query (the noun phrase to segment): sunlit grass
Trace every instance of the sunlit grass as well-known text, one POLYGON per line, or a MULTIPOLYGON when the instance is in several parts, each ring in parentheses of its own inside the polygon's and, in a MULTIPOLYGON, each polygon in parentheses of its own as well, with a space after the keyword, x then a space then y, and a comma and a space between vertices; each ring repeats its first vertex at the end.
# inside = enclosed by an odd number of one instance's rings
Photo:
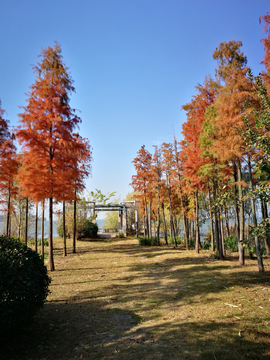
MULTIPOLYGON (((68 240, 68 257, 62 257, 62 239, 55 239, 55 261, 56 271, 49 274, 52 278, 51 294, 33 329, 29 330, 28 336, 19 353, 12 353, 14 359, 46 359, 66 357, 72 359, 227 359, 270 359, 270 303, 269 299, 270 289, 269 273, 258 274, 255 260, 248 260, 243 268, 238 265, 237 257, 231 256, 222 261, 210 258, 211 251, 203 250, 199 255, 192 251, 186 251, 181 248, 165 247, 141 247, 134 238, 111 240, 78 241, 76 254, 72 254, 72 241, 68 240)), ((266 257, 265 264, 268 270, 270 260, 266 257)))

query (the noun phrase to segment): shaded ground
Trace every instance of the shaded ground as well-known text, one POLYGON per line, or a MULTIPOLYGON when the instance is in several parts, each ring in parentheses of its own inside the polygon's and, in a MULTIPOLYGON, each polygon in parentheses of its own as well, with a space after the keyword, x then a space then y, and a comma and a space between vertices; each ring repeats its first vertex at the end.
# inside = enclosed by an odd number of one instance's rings
MULTIPOLYGON (((48 301, 38 315, 33 325, 19 334, 13 334, 12 339, 4 339, 0 354, 0 359, 11 360, 100 359, 216 359, 270 359, 270 280, 269 271, 263 275, 258 274, 255 261, 248 260, 247 265, 239 268, 236 256, 224 261, 210 259, 210 252, 204 251, 197 255, 192 251, 163 247, 139 247, 136 239, 105 239, 78 242, 78 254, 70 254, 65 258, 61 257, 61 241, 56 241, 55 258, 56 272, 49 274, 52 278, 51 291, 48 301)), ((267 271, 270 267, 269 257, 265 262, 267 271)))

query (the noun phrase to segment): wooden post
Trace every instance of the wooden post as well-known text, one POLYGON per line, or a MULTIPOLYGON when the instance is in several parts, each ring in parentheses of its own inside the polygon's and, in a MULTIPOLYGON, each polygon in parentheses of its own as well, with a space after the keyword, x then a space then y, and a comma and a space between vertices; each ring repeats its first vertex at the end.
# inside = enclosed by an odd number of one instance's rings
POLYGON ((26 209, 25 224, 25 245, 27 246, 28 230, 28 196, 26 199, 26 209))
POLYGON ((127 210, 124 204, 123 209, 122 224, 122 233, 123 231, 125 238, 127 235, 127 210))
POLYGON ((36 205, 36 209, 35 224, 35 249, 36 253, 38 251, 37 238, 38 222, 38 202, 36 205))

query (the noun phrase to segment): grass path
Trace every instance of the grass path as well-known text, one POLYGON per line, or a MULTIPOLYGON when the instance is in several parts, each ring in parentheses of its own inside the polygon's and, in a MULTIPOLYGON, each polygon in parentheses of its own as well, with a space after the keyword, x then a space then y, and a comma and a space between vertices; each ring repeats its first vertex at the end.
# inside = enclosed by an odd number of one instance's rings
MULTIPOLYGON (((3 360, 36 360, 115 359, 131 360, 186 359, 238 359, 270 359, 270 275, 268 270, 264 275, 258 274, 255 260, 248 260, 244 267, 239 267, 236 256, 224 261, 210 259, 210 252, 203 251, 198 255, 193 251, 163 247, 139 247, 135 239, 121 239, 85 241, 78 242, 77 254, 69 254, 65 259, 61 255, 61 242, 56 240, 55 259, 56 272, 52 273, 51 293, 47 302, 32 327, 16 337, 17 341, 11 340, 5 344, 3 360)), ((266 268, 270 269, 270 259, 265 259, 266 268)))

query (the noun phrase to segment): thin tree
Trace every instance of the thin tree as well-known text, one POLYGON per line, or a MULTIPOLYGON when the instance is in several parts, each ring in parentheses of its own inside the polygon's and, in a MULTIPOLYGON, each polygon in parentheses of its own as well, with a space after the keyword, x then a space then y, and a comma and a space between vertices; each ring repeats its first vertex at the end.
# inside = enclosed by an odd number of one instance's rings
POLYGON ((53 47, 43 49, 40 56, 41 60, 33 69, 36 75, 36 79, 30 90, 27 106, 23 107, 24 112, 19 114, 20 124, 17 130, 17 137, 23 149, 22 164, 20 171, 20 181, 23 193, 36 201, 49 200, 49 270, 54 271, 53 250, 53 198, 57 201, 63 200, 63 198, 74 199, 74 182, 77 178, 79 171, 77 164, 77 151, 85 151, 80 161, 85 161, 84 175, 88 173, 87 166, 91 158, 87 141, 77 141, 77 137, 74 133, 75 128, 81 121, 69 104, 69 94, 75 91, 72 80, 62 58, 60 45, 56 43, 53 47), (87 146, 84 150, 80 148, 82 144, 87 146), (71 183, 70 179, 74 179, 71 183))

